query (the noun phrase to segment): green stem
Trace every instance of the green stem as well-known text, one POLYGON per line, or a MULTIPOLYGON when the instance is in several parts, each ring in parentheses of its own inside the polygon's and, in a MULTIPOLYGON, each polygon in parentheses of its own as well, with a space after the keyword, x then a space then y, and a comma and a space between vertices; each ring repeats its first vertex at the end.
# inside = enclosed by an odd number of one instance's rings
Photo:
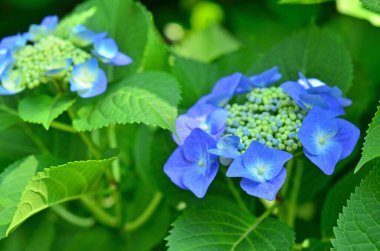
POLYGON ((145 223, 152 215, 161 202, 163 196, 161 192, 156 192, 151 201, 143 213, 134 220, 131 222, 126 222, 124 225, 123 230, 127 232, 129 232, 133 231, 137 229, 145 223))
POLYGON ((94 225, 95 224, 95 220, 92 218, 84 218, 76 215, 69 211, 64 207, 60 205, 56 205, 50 208, 62 218, 68 222, 74 225, 82 227, 90 227, 94 225))
POLYGON ((83 197, 82 199, 81 197, 81 202, 84 204, 97 220, 99 222, 105 225, 113 228, 117 226, 118 223, 116 218, 112 216, 102 208, 99 205, 96 201, 92 199, 87 197, 83 197))
POLYGON ((286 197, 286 195, 289 185, 290 179, 292 176, 293 169, 295 160, 294 157, 293 158, 289 160, 286 164, 287 177, 283 186, 281 190, 281 197, 284 198, 286 197))
POLYGON ((296 211, 297 207, 298 199, 301 183, 302 174, 303 170, 303 166, 302 165, 298 165, 295 170, 294 180, 289 202, 287 218, 287 223, 292 229, 294 226, 296 215, 296 211))
POLYGON ((249 212, 249 210, 241 196, 239 191, 237 190, 235 185, 231 179, 224 175, 226 172, 226 168, 224 167, 222 167, 223 174, 227 183, 227 185, 232 194, 236 201, 242 209, 246 211, 247 212, 249 212))
POLYGON ((76 134, 77 133, 78 133, 73 127, 67 124, 56 121, 52 121, 50 125, 50 127, 60 130, 70 133, 76 134))
POLYGON ((258 227, 258 225, 262 223, 267 217, 269 217, 277 206, 277 204, 276 203, 271 206, 272 207, 267 208, 265 212, 258 218, 257 219, 251 227, 236 241, 233 245, 230 250, 235 250, 236 247, 252 232, 258 227))
MULTIPOLYGON (((111 148, 118 148, 118 146, 116 134, 116 129, 115 125, 110 125, 107 129, 107 134, 109 146, 111 148)), ((118 158, 114 160, 112 164, 112 172, 114 180, 118 183, 119 183, 121 178, 120 169, 120 162, 119 158, 118 158)))

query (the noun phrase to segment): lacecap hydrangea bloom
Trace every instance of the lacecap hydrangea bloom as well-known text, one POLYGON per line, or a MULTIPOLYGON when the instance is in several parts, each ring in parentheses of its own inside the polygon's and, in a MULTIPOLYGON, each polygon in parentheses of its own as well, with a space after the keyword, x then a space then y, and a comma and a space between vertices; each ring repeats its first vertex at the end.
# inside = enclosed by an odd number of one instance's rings
POLYGON ((248 77, 240 73, 236 73, 218 80, 211 92, 198 100, 186 113, 179 116, 176 121, 176 132, 173 137, 178 147, 164 165, 164 171, 173 182, 182 189, 191 190, 197 197, 202 198, 216 175, 220 164, 229 167, 225 175, 229 177, 241 178, 241 188, 250 195, 273 201, 285 181, 286 177, 285 163, 291 159, 296 154, 303 152, 307 158, 327 175, 332 174, 337 163, 351 154, 359 138, 359 129, 351 123, 339 117, 345 113, 344 108, 352 104, 350 100, 342 96, 342 91, 336 86, 332 87, 315 78, 307 78, 300 72, 298 81, 287 81, 276 87, 270 85, 282 79, 278 67, 274 67, 260 74, 248 77))
POLYGON ((132 63, 132 59, 120 51, 116 43, 113 39, 108 37, 106 32, 98 33, 93 31, 82 25, 78 25, 74 27, 65 27, 65 32, 61 32, 59 20, 57 16, 47 16, 42 20, 41 24, 35 24, 31 25, 28 32, 3 38, 0 43, 0 95, 13 95, 23 91, 23 90, 36 88, 42 84, 57 83, 63 88, 69 86, 69 90, 84 98, 88 98, 102 94, 107 89, 107 76, 99 64, 100 63, 122 66, 132 63))

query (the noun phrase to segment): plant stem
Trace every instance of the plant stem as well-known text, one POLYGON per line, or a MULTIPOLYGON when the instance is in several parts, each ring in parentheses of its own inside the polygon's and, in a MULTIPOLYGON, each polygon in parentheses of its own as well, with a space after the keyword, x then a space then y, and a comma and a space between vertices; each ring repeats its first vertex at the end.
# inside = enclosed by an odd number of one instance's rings
POLYGON ((97 220, 99 222, 105 225, 113 228, 117 226, 117 222, 118 223, 116 218, 112 216, 102 208, 99 205, 96 201, 88 197, 83 197, 82 199, 81 197, 81 202, 88 208, 97 220))
MULTIPOLYGON (((239 191, 237 190, 235 185, 231 179, 224 175, 228 187, 235 199, 241 208, 247 212, 249 212, 249 210, 241 196, 239 191)), ((223 167, 222 168, 223 173, 226 173, 226 169, 227 168, 223 167)))
POLYGON ((56 121, 52 121, 50 125, 50 127, 60 130, 70 133, 76 134, 77 133, 78 133, 73 127, 67 124, 56 121))
POLYGON ((277 206, 277 203, 276 203, 271 206, 272 207, 267 208, 265 212, 258 218, 257 219, 251 227, 237 240, 231 248, 230 250, 235 250, 235 249, 250 233, 255 230, 257 226, 263 222, 267 217, 269 217, 277 206))
POLYGON ((94 225, 95 224, 95 220, 92 218, 84 218, 76 215, 67 210, 66 208, 60 205, 56 205, 52 207, 52 210, 56 213, 62 218, 68 222, 74 225, 82 227, 90 227, 94 225))
POLYGON ((293 169, 295 160, 294 157, 293 158, 289 160, 286 164, 287 177, 283 186, 281 190, 281 197, 284 198, 286 197, 286 194, 289 186, 290 180, 290 179, 292 176, 293 169))
MULTIPOLYGON (((109 146, 111 148, 118 148, 118 145, 116 135, 116 129, 115 125, 110 125, 107 129, 107 134, 109 146)), ((114 179, 118 184, 120 181, 121 176, 120 171, 120 162, 119 158, 118 158, 114 160, 112 164, 112 174, 114 179)))
POLYGON ((152 199, 147 207, 144 212, 134 220, 130 222, 126 222, 124 225, 123 230, 127 232, 129 232, 133 231, 137 229, 145 223, 152 215, 160 203, 162 199, 163 196, 161 192, 156 192, 152 199))
POLYGON ((289 225, 292 229, 294 226, 294 221, 295 223, 297 205, 298 201, 298 197, 301 183, 302 174, 303 170, 303 166, 299 164, 295 170, 294 180, 292 189, 290 197, 290 202, 288 208, 287 221, 288 227, 289 225))

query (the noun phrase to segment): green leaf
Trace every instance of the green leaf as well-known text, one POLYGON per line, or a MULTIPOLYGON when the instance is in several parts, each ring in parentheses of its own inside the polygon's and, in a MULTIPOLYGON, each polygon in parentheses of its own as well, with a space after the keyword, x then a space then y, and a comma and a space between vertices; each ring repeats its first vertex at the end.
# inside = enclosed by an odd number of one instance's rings
POLYGON ((314 27, 307 30, 302 31, 288 38, 281 42, 264 55, 252 69, 252 73, 258 73, 277 65, 283 75, 282 80, 298 80, 298 72, 302 72, 307 77, 319 79, 331 86, 338 86, 344 93, 348 90, 352 83, 352 63, 349 53, 342 42, 333 34, 314 27))
POLYGON ((366 133, 365 140, 365 142, 362 149, 362 156, 360 160, 355 169, 355 172, 359 171, 367 162, 377 157, 380 157, 380 143, 379 145, 380 137, 380 106, 378 106, 378 109, 366 133))
POLYGON ((97 182, 113 159, 102 160, 98 161, 83 161, 71 162, 63 165, 46 168, 40 172, 42 163, 40 163, 36 157, 30 156, 24 160, 17 162, 9 167, 0 177, 0 192, 2 195, 0 202, 0 239, 5 237, 27 219, 38 212, 53 205, 67 201, 79 198, 93 192, 97 182))
POLYGON ((57 35, 62 36, 69 36, 71 29, 79 25, 83 24, 89 19, 96 13, 97 9, 96 7, 92 7, 83 11, 74 13, 67 16, 59 22, 59 23, 55 32, 57 35))
POLYGON ((360 0, 365 8, 366 8, 380 14, 380 0, 360 0))
POLYGON ((197 208, 186 211, 185 214, 173 223, 173 228, 167 238, 169 250, 216 250, 220 251, 229 250, 293 250, 294 244, 294 234, 292 230, 282 223, 269 217, 260 224, 256 225, 256 218, 236 206, 226 201, 215 200, 214 202, 203 203, 197 208))
POLYGON ((337 222, 338 227, 334 228, 334 232, 336 239, 331 241, 336 250, 380 250, 380 219, 379 215, 380 201, 380 192, 379 188, 380 170, 379 166, 377 164, 371 172, 362 182, 359 187, 356 188, 355 193, 351 195, 350 199, 347 203, 347 207, 343 207, 343 213, 339 215, 339 218, 337 222))
POLYGON ((278 4, 317 4, 327 2, 334 1, 332 0, 279 0, 278 4))
POLYGON ((59 95, 54 98, 46 95, 41 94, 37 96, 29 96, 23 99, 19 102, 19 106, 18 111, 19 111, 19 115, 24 121, 32 123, 42 124, 47 131, 51 123, 51 122, 68 109, 75 103, 75 98, 68 96, 63 95, 59 95))
POLYGON ((174 48, 176 53, 181 56, 187 58, 193 59, 204 62, 210 62, 215 59, 225 54, 230 53, 239 49, 241 45, 239 41, 238 41, 233 37, 228 32, 218 25, 210 25, 205 29, 199 32, 195 32, 190 34, 183 42, 174 48))
POLYGON ((176 106, 180 98, 180 93, 177 81, 168 74, 157 72, 150 72, 135 75, 128 77, 113 85, 104 97, 94 104, 91 104, 81 108, 78 112, 78 117, 73 121, 74 128, 80 131, 91 130, 113 124, 138 123, 143 123, 149 125, 158 126, 165 129, 174 130, 174 125, 177 114, 176 106))
POLYGON ((0 112, 0 131, 2 131, 15 124, 19 121, 18 117, 12 114, 11 114, 4 112, 0 112))

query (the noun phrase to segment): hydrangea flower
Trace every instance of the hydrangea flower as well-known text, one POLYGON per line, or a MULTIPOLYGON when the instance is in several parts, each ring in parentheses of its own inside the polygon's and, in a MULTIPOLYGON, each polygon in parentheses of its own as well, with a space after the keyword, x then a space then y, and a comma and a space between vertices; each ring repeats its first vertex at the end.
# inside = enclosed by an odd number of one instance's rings
POLYGON ((289 81, 282 84, 281 87, 302 109, 306 110, 314 106, 318 106, 323 108, 334 112, 338 115, 344 115, 344 107, 351 105, 351 100, 342 97, 342 91, 337 87, 330 87, 321 81, 315 78, 309 79, 305 78, 302 73, 299 72, 300 78, 297 82, 289 81))
POLYGON ((213 137, 217 141, 223 133, 226 125, 226 120, 229 112, 224 109, 220 108, 207 104, 198 104, 189 109, 187 113, 179 116, 176 121, 176 129, 178 138, 174 135, 173 137, 177 144, 182 144, 195 128, 199 128, 203 130, 213 137))
POLYGON ((34 24, 30 26, 29 32, 3 38, 0 42, 0 84, 1 88, 0 95, 12 95, 26 89, 33 89, 43 84, 50 84, 54 82, 59 85, 63 91, 74 91, 84 98, 92 97, 103 93, 107 87, 107 77, 103 70, 99 67, 97 59, 93 57, 92 52, 104 62, 116 65, 125 65, 131 63, 132 59, 119 51, 115 42, 112 38, 108 38, 106 32, 97 33, 88 28, 83 25, 77 25, 74 27, 69 27, 70 22, 65 23, 64 30, 56 30, 59 20, 57 16, 46 16, 39 25, 34 24), (15 77, 15 72, 20 75, 15 77), (96 47, 92 50, 91 45, 96 47))
POLYGON ((111 38, 102 38, 104 39, 99 39, 95 42, 94 47, 93 54, 97 56, 101 61, 107 64, 110 64, 118 66, 128 65, 128 64, 132 63, 132 59, 123 53, 119 51, 118 47, 115 41, 111 38))
POLYGON ((283 165, 292 158, 292 154, 283 151, 268 147, 256 141, 253 141, 244 154, 233 161, 226 174, 229 177, 242 177, 241 186, 244 191, 251 195, 263 198, 269 200, 274 200, 277 193, 285 181, 286 175, 286 170, 283 165))
POLYGON ((183 189, 187 189, 194 193, 197 197, 201 198, 204 197, 209 186, 216 175, 219 167, 217 156, 209 153, 209 148, 215 148, 216 144, 215 140, 206 133, 200 129, 196 127, 186 139, 182 145, 178 147, 170 157, 164 166, 164 171, 175 184, 183 189))
POLYGON ((338 161, 342 160, 351 154, 358 140, 360 133, 359 129, 348 121, 340 118, 336 118, 335 113, 330 111, 327 111, 319 107, 313 107, 305 118, 299 131, 298 136, 303 146, 304 152, 307 157, 326 174, 328 175, 332 174, 338 161))
POLYGON ((107 86, 107 78, 105 73, 100 67, 99 69, 98 63, 96 59, 93 58, 81 64, 75 65, 72 72, 72 77, 70 80, 70 91, 77 92, 80 97, 84 98, 88 98, 102 94, 106 90, 107 86))
POLYGON ((43 19, 40 25, 32 24, 29 29, 28 36, 30 40, 35 41, 39 40, 39 39, 52 33, 58 25, 59 19, 58 17, 54 15, 55 16, 48 16, 43 19))

